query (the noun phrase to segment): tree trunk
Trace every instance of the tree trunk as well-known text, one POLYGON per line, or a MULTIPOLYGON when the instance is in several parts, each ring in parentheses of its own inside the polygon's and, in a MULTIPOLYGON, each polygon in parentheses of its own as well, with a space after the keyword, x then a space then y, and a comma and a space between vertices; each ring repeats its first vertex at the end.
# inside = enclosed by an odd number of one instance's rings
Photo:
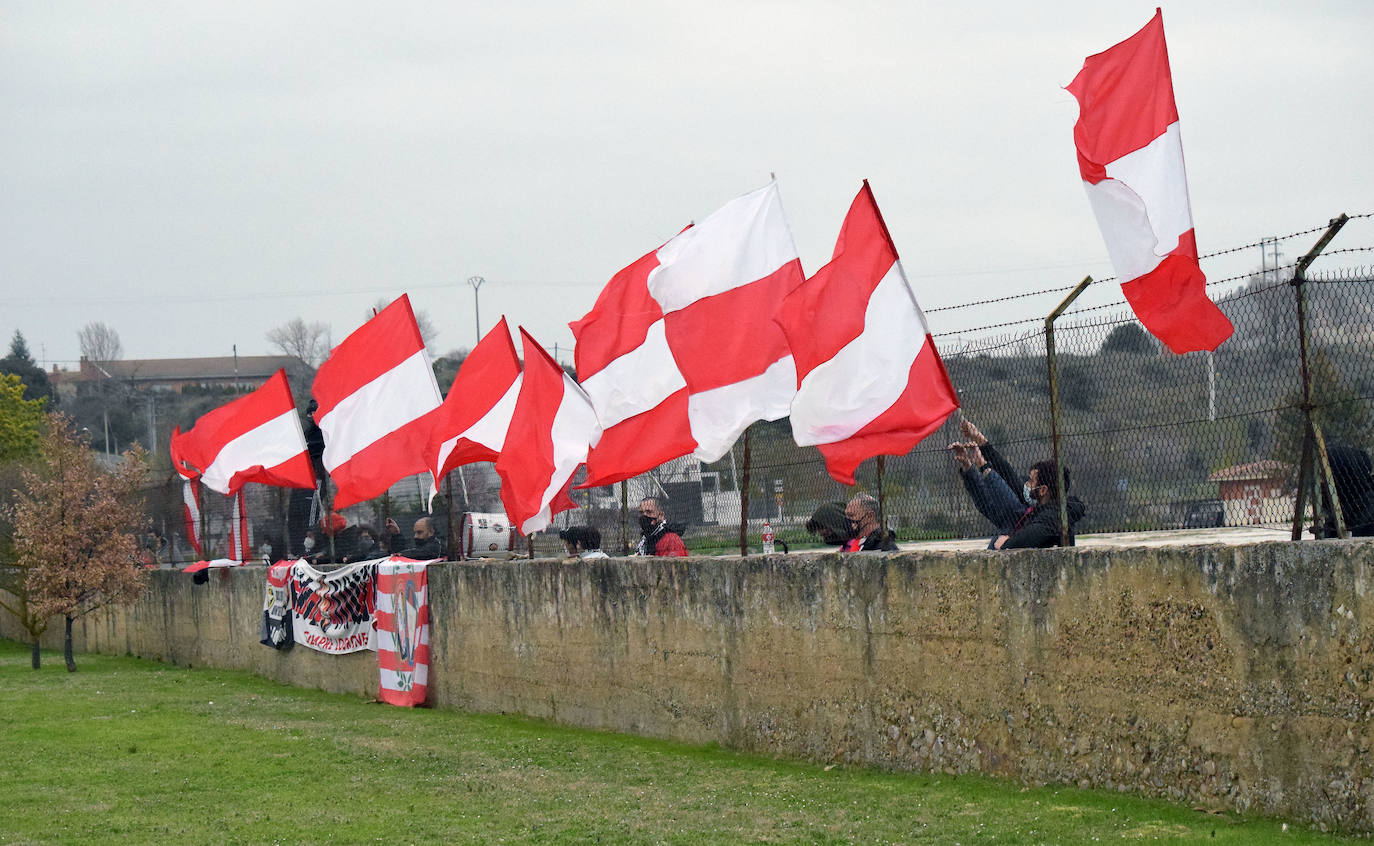
POLYGON ((36 636, 32 641, 31 656, 31 665, 33 670, 39 670, 41 667, 41 657, 39 640, 36 636))
POLYGON ((77 669, 74 661, 73 650, 73 639, 72 635, 73 617, 66 615, 65 620, 64 657, 66 668, 69 673, 76 672, 77 669))

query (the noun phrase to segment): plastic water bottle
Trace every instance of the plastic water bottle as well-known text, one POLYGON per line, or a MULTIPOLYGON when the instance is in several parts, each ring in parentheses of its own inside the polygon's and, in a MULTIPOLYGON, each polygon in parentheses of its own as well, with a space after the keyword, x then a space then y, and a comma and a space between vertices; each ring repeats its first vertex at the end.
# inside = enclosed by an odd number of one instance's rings
POLYGON ((762 548, 764 554, 774 554, 774 532, 769 522, 765 520, 762 531, 762 548))

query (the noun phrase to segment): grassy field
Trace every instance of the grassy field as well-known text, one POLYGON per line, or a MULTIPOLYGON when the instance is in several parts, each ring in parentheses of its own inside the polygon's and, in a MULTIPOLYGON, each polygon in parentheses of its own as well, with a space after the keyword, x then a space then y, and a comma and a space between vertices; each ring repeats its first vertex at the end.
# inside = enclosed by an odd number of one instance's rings
POLYGON ((66 674, 57 655, 46 655, 43 671, 30 671, 27 647, 0 640, 0 843, 553 843, 997 843, 1014 844, 1166 841, 1244 844, 1338 842, 1334 838, 1269 821, 1213 815, 1116 794, 1061 788, 1029 789, 983 778, 895 774, 787 763, 724 751, 558 727, 527 719, 393 708, 339 695, 299 690, 237 672, 178 668, 130 658, 78 655, 79 673, 66 674))

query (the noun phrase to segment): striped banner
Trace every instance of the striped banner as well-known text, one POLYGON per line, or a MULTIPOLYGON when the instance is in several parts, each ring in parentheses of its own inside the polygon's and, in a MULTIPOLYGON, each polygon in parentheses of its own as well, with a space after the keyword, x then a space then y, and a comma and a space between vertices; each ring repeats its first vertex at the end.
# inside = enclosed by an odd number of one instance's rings
POLYGON ((390 558, 377 564, 376 599, 377 646, 380 676, 379 699, 390 704, 409 707, 424 705, 426 699, 429 659, 429 611, 428 607, 426 563, 390 558))

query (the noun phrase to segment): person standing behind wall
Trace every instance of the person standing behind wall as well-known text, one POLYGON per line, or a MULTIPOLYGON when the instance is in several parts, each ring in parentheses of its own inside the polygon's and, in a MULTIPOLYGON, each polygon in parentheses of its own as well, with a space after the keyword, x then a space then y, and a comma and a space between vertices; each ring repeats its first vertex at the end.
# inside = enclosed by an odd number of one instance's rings
POLYGON ((852 552, 859 551, 898 551, 894 533, 881 526, 878 517, 879 501, 870 494, 862 493, 853 497, 845 507, 845 515, 848 522, 850 538, 840 551, 852 552))
POLYGON ((639 508, 639 521, 642 535, 635 554, 641 556, 649 555, 661 557, 687 557, 687 550, 679 533, 668 526, 665 514, 658 500, 653 497, 646 497, 641 502, 639 508))

